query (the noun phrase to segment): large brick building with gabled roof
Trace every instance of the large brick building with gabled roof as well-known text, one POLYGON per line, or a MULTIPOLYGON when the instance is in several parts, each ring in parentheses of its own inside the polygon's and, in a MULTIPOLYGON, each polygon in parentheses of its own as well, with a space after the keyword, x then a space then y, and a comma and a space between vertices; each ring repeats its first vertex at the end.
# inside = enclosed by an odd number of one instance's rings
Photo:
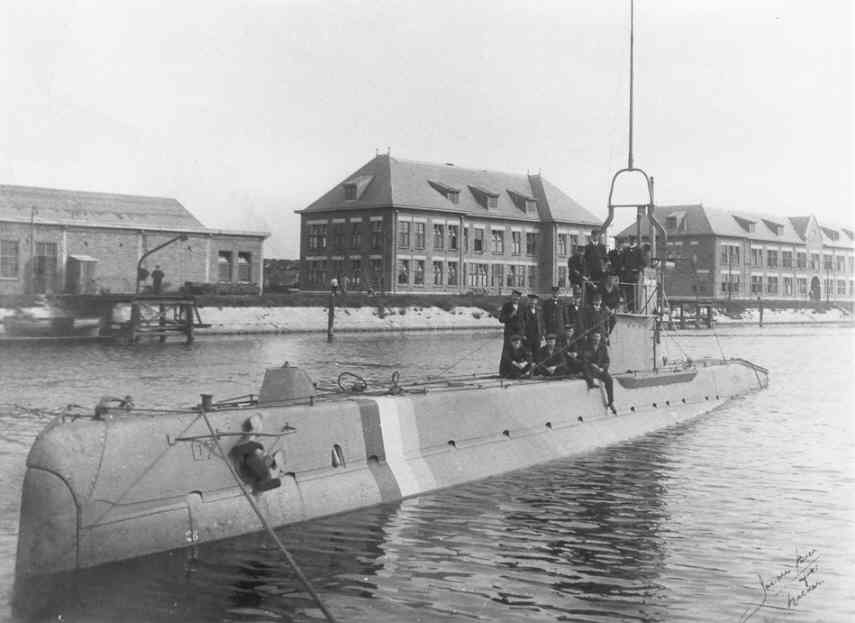
MULTIPOLYGON (((656 216, 666 229, 668 240, 664 254, 673 260, 665 274, 666 294, 675 299, 709 298, 724 299, 750 299, 848 301, 855 299, 855 233, 851 227, 820 224, 814 216, 788 217, 757 212, 729 211, 697 204, 688 205, 656 206, 656 216)), ((634 224, 614 236, 619 244, 635 234, 634 224)))
POLYGON ((262 284, 263 241, 269 234, 262 232, 229 231, 207 228, 176 199, 5 185, 0 185, 0 294, 67 293, 95 294, 101 292, 132 293, 136 290, 137 261, 149 250, 179 235, 186 235, 187 239, 159 250, 144 261, 149 272, 158 264, 165 274, 164 287, 174 290, 188 281, 227 284, 262 284))
POLYGON ((301 258, 303 266, 302 288, 327 289, 333 276, 345 287, 395 292, 475 292, 506 293, 516 287, 545 293, 553 285, 567 287, 567 261, 574 245, 585 244, 591 228, 602 221, 539 175, 515 174, 394 158, 389 155, 378 155, 301 211, 301 258))

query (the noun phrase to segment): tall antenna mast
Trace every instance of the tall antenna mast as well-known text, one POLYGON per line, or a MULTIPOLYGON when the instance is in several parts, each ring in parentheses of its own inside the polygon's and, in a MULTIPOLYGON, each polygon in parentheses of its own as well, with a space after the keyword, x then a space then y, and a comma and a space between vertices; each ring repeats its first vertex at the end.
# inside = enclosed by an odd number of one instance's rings
POLYGON ((634 0, 630 0, 630 71, 629 94, 629 129, 628 152, 628 168, 633 169, 633 111, 634 57, 634 0))

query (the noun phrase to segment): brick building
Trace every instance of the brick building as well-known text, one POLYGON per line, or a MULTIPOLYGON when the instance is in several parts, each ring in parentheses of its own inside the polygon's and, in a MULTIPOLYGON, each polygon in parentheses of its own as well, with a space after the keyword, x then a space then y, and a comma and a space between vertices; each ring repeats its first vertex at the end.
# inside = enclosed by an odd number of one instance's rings
POLYGON ((336 276, 345 287, 396 292, 507 292, 513 287, 543 292, 553 285, 567 286, 567 260, 575 245, 585 244, 591 228, 602 222, 541 176, 462 168, 449 164, 426 163, 378 155, 299 213, 301 217, 301 259, 303 263, 302 288, 327 289, 331 278, 336 276))
POLYGON ((0 294, 51 293, 130 293, 135 291, 138 259, 148 250, 178 235, 185 234, 188 240, 174 243, 152 254, 142 265, 150 271, 158 264, 165 274, 164 290, 174 289, 187 282, 262 283, 263 241, 269 234, 257 232, 224 231, 206 228, 175 199, 123 195, 14 186, 0 186, 0 294))
MULTIPOLYGON (((656 206, 656 216, 668 232, 667 248, 659 253, 673 259, 673 266, 665 274, 666 292, 672 298, 750 299, 848 301, 855 299, 855 235, 852 228, 820 224, 814 216, 788 217, 758 213, 732 212, 699 205, 656 206)), ((635 232, 634 224, 615 236, 619 244, 635 232)))

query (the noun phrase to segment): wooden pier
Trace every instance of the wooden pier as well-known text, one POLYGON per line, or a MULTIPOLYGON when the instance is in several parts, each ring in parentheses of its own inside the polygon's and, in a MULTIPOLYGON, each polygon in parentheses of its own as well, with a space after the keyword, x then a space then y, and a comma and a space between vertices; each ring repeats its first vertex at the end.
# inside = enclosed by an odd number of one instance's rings
POLYGON ((145 294, 125 297, 112 297, 112 303, 105 318, 104 332, 119 340, 134 344, 144 338, 156 338, 161 342, 165 342, 169 336, 183 336, 185 344, 191 344, 194 339, 194 329, 209 326, 202 323, 194 297, 182 295, 164 295, 145 294), (130 319, 117 318, 117 312, 125 305, 130 305, 130 319))

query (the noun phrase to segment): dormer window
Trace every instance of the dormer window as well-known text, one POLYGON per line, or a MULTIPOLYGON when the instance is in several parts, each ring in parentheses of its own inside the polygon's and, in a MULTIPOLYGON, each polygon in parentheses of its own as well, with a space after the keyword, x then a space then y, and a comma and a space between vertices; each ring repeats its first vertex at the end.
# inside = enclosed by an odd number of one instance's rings
POLYGON ((535 198, 509 189, 507 192, 516 207, 524 213, 528 215, 537 215, 537 204, 535 198))
POLYGON ((734 220, 738 223, 743 230, 749 233, 754 233, 756 223, 752 220, 736 216, 733 216, 734 220))
POLYGON ((783 235, 783 225, 780 224, 773 221, 768 220, 764 219, 763 221, 768 228, 773 233, 777 236, 783 235))
POLYGON ((459 189, 448 185, 438 181, 430 180, 428 182, 435 190, 441 194, 452 203, 456 204, 459 203, 459 189))
POLYGON ((368 186, 373 179, 373 176, 369 175, 362 175, 350 179, 341 184, 344 191, 344 200, 351 201, 360 199, 368 186))
POLYGON ((855 239, 855 235, 852 230, 844 228, 842 231, 846 234, 847 237, 851 240, 855 239))
POLYGON ((666 225, 667 229, 671 230, 675 230, 677 227, 677 217, 675 216, 670 216, 666 218, 666 225))
POLYGON ((469 188, 473 195, 475 197, 479 204, 488 209, 496 209, 498 205, 498 194, 489 190, 476 186, 470 185, 469 188))

